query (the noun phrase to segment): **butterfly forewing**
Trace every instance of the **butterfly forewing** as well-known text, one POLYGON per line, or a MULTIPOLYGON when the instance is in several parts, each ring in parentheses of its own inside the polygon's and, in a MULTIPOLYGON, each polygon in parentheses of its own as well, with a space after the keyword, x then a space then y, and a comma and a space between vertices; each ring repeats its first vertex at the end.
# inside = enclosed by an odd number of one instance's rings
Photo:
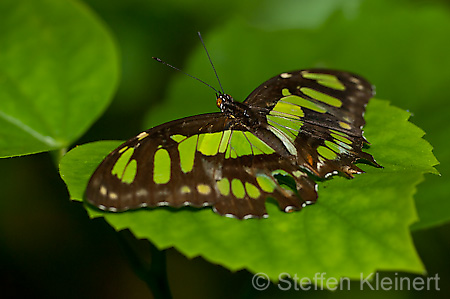
POLYGON ((245 101, 253 109, 257 109, 264 114, 272 131, 277 131, 281 139, 293 144, 292 154, 296 156, 298 165, 318 177, 326 177, 333 174, 342 173, 350 177, 355 173, 362 171, 352 163, 362 159, 378 166, 372 156, 362 151, 363 144, 367 143, 362 134, 362 128, 364 121, 365 106, 373 95, 374 91, 370 83, 360 76, 347 72, 317 69, 309 69, 298 71, 283 73, 268 80, 253 91, 245 101))
POLYGON ((249 95, 245 101, 248 105, 257 109, 262 108, 269 113, 276 105, 280 100, 290 102, 299 105, 305 113, 303 121, 348 133, 357 136, 361 136, 361 128, 365 123, 363 117, 365 106, 374 93, 373 88, 369 82, 358 75, 347 72, 331 70, 315 69, 309 69, 283 73, 268 80, 262 84, 249 95), (305 101, 297 99, 296 96, 305 100, 305 101), (344 125, 348 122, 349 126, 344 125))
POLYGON ((196 116, 167 123, 141 133, 120 146, 106 157, 91 177, 86 193, 87 201, 103 210, 112 211, 122 211, 144 207, 152 207, 168 205, 174 207, 189 205, 197 207, 210 206, 219 214, 239 218, 266 217, 265 198, 270 195, 279 201, 281 208, 299 210, 305 202, 291 191, 280 186, 274 176, 281 171, 288 175, 297 174, 297 181, 308 182, 303 187, 299 186, 309 202, 314 202, 317 196, 314 189, 314 182, 306 176, 300 177, 296 166, 279 155, 270 147, 250 132, 240 128, 239 124, 220 113, 196 116))

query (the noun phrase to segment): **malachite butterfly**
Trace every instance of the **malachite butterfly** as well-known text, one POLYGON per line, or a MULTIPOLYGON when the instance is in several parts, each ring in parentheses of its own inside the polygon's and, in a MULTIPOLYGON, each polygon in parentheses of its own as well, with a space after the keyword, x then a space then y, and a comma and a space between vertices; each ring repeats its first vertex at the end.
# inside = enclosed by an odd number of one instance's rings
POLYGON ((143 132, 124 143, 108 155, 98 167, 88 183, 86 194, 87 202, 103 210, 116 212, 148 207, 166 206, 177 207, 187 206, 200 207, 210 206, 218 214, 241 219, 268 217, 264 203, 267 197, 273 197, 283 211, 288 212, 300 210, 307 205, 315 203, 318 197, 316 181, 339 173, 349 178, 363 171, 353 164, 362 160, 380 168, 371 155, 361 150, 368 143, 362 134, 365 107, 374 92, 371 84, 360 76, 348 72, 322 69, 307 69, 279 74, 263 83, 250 94, 244 102, 235 101, 229 94, 217 92, 216 103, 221 112, 198 115, 169 122, 143 132), (291 181, 291 189, 286 185, 286 181, 291 181))

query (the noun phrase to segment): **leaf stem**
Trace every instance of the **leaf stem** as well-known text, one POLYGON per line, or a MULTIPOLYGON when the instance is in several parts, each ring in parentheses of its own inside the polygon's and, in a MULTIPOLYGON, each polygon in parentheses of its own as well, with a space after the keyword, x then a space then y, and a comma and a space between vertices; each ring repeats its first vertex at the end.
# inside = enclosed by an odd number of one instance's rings
POLYGON ((159 250, 151 243, 146 240, 137 240, 128 229, 123 231, 119 232, 119 239, 124 249, 135 272, 147 285, 156 299, 168 299, 172 298, 167 277, 166 260, 165 250, 159 250))
POLYGON ((59 164, 62 158, 67 152, 67 148, 65 147, 63 148, 59 148, 61 149, 51 151, 50 153, 54 163, 57 169, 59 168, 59 164))

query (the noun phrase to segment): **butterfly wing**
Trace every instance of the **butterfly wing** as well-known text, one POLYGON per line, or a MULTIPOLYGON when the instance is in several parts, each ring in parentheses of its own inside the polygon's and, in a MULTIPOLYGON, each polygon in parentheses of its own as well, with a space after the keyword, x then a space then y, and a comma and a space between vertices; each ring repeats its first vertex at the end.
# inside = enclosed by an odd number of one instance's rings
POLYGON ((287 211, 300 209, 306 202, 291 190, 280 185, 276 179, 277 175, 295 176, 300 195, 311 203, 317 198, 314 181, 298 170, 296 165, 276 153, 272 148, 236 122, 221 113, 211 113, 177 120, 156 127, 141 133, 123 144, 108 155, 95 171, 90 180, 86 192, 87 202, 101 209, 109 211, 122 211, 144 207, 168 206, 177 207, 188 205, 197 207, 212 206, 214 211, 222 215, 239 218, 266 217, 265 200, 269 195, 277 200, 281 208, 287 211))
POLYGON ((268 80, 253 91, 244 102, 253 109, 258 110, 266 119, 270 130, 277 134, 297 160, 299 166, 316 176, 323 178, 333 174, 342 173, 350 177, 355 173, 360 173, 361 169, 355 166, 354 161, 365 160, 379 167, 372 156, 362 151, 363 144, 368 144, 362 134, 362 127, 365 123, 364 118, 365 106, 374 93, 373 88, 369 82, 360 76, 348 72, 318 69, 309 69, 293 72, 283 73, 268 80))
POLYGON ((219 214, 239 218, 266 217, 265 200, 268 196, 273 197, 284 211, 298 210, 307 204, 313 203, 317 200, 316 185, 311 175, 323 178, 333 174, 342 173, 349 177, 362 171, 353 164, 362 159, 378 166, 372 156, 362 151, 363 144, 367 142, 362 135, 363 117, 365 106, 373 94, 372 86, 365 79, 347 72, 312 69, 281 74, 265 82, 251 93, 244 103, 264 121, 265 129, 250 127, 237 118, 221 113, 205 114, 173 121, 148 130, 127 141, 107 156, 91 177, 86 192, 87 201, 103 210, 122 211, 144 207, 192 205, 196 207, 210 206, 219 214), (283 143, 289 154, 276 152, 279 148, 270 142, 274 137, 283 143), (292 188, 286 188, 283 179, 290 180, 292 188))

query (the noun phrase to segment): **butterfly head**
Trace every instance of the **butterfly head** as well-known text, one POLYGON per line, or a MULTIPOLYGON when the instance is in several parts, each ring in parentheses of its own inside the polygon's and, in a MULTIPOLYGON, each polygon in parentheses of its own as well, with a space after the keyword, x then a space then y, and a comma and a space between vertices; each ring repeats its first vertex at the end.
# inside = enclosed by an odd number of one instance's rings
POLYGON ((216 97, 216 104, 219 109, 223 112, 228 112, 226 111, 230 110, 230 106, 232 106, 234 102, 234 100, 230 95, 226 94, 219 93, 216 97))

